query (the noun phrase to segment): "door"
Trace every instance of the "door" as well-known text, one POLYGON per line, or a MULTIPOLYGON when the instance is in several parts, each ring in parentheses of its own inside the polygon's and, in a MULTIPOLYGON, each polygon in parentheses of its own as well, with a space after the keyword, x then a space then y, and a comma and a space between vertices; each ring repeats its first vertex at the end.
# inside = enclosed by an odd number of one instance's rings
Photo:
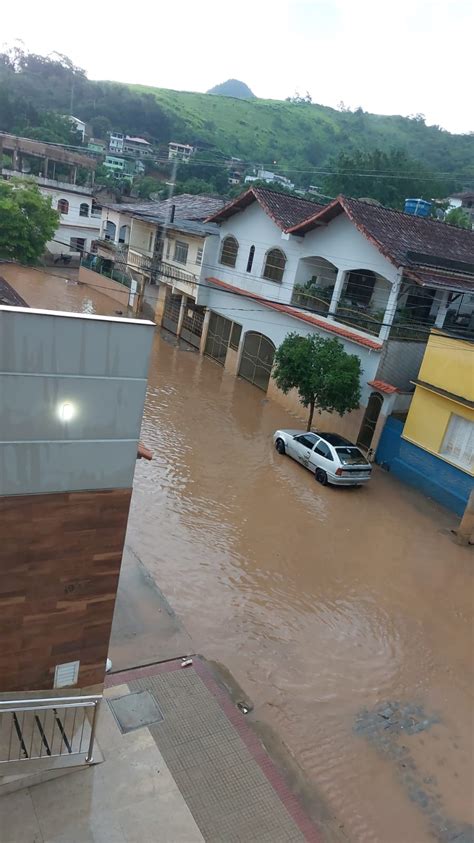
POLYGON ((309 433, 299 435, 290 441, 288 449, 291 455, 303 465, 307 468, 312 468, 312 454, 314 446, 318 440, 318 438, 315 434, 309 433))
POLYGON ((357 444, 367 449, 371 447, 373 436, 383 402, 383 396, 377 392, 372 392, 366 409, 357 440, 357 444))
POLYGON ((225 364, 226 355, 232 326, 232 322, 211 311, 208 330, 205 347, 205 354, 223 365, 225 364))
POLYGON ((162 320, 162 327, 177 335, 179 317, 181 305, 182 296, 177 294, 172 294, 167 290, 162 320))
POLYGON ((268 338, 260 333, 249 331, 245 336, 240 365, 239 370, 239 375, 264 391, 267 391, 269 381, 273 364, 275 349, 273 342, 268 338))
POLYGON ((201 338, 205 311, 205 307, 197 306, 192 299, 188 299, 185 305, 183 320, 181 331, 181 337, 190 344, 199 349, 201 338))

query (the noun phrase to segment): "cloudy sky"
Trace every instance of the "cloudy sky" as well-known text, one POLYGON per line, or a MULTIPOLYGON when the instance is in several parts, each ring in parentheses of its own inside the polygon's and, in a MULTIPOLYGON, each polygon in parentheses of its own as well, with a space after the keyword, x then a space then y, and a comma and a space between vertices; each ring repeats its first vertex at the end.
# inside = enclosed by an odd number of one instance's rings
POLYGON ((136 4, 119 0, 104 3, 88 0, 75 4, 59 0, 44 0, 21 10, 11 1, 2 8, 0 38, 6 44, 20 38, 28 49, 45 54, 54 51, 65 53, 94 79, 107 79, 202 92, 230 77, 245 81, 259 97, 281 99, 296 92, 310 92, 313 101, 335 107, 340 102, 372 112, 403 115, 424 113, 428 123, 436 123, 453 132, 474 131, 474 98, 472 94, 472 35, 474 31, 474 3, 470 0, 252 0, 167 0, 144 0, 136 4))

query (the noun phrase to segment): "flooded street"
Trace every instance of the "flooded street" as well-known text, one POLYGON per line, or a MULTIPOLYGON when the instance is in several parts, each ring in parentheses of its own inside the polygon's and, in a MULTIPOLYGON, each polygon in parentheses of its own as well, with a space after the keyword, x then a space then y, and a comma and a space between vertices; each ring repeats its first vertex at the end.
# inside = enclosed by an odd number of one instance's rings
MULTIPOLYGON (((196 651, 225 665, 255 704, 256 715, 275 729, 325 805, 342 840, 388 843, 425 843, 429 840, 472 842, 472 584, 474 565, 472 550, 455 546, 449 534, 457 519, 377 468, 370 484, 362 489, 320 487, 309 472, 273 449, 271 435, 277 427, 295 427, 295 419, 250 384, 232 377, 214 362, 157 333, 154 343, 142 437, 155 454, 152 463, 138 462, 127 542, 151 573, 190 634, 196 651)), ((116 304, 100 292, 55 278, 32 280, 33 271, 1 266, 0 272, 32 306, 114 314, 116 304)))

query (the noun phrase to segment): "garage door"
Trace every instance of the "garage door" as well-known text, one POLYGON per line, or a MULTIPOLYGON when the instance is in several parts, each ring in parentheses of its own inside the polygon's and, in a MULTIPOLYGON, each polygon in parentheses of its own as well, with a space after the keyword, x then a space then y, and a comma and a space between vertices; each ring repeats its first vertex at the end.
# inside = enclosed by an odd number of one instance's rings
POLYGON ((185 305, 184 314, 181 332, 181 337, 190 344, 199 349, 202 332, 205 311, 204 307, 195 305, 194 301, 188 299, 185 305))
POLYGON ((232 322, 213 312, 211 312, 205 348, 205 354, 211 357, 222 365, 224 365, 232 326, 232 322))
POLYGON ((162 327, 177 335, 178 324, 182 297, 180 294, 172 294, 167 292, 162 320, 162 327))
POLYGON ((274 344, 265 336, 256 332, 246 332, 239 371, 240 376, 265 391, 267 390, 272 368, 275 350, 274 344))

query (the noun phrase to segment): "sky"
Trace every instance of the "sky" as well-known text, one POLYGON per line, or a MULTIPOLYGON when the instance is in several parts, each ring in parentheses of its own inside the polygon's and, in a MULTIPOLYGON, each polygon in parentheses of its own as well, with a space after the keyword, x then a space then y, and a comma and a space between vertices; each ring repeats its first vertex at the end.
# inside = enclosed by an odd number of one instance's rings
POLYGON ((106 79, 182 90, 203 91, 229 78, 241 79, 261 98, 284 99, 296 92, 310 93, 314 102, 335 107, 342 101, 348 107, 384 114, 424 114, 428 124, 437 124, 452 132, 474 132, 474 100, 471 77, 474 0, 270 0, 167 0, 144 0, 136 6, 122 0, 106 3, 88 0, 73 5, 60 0, 42 0, 20 13, 13 2, 2 8, 0 38, 3 46, 20 39, 28 50, 44 54, 56 51, 67 55, 93 79, 106 79))

